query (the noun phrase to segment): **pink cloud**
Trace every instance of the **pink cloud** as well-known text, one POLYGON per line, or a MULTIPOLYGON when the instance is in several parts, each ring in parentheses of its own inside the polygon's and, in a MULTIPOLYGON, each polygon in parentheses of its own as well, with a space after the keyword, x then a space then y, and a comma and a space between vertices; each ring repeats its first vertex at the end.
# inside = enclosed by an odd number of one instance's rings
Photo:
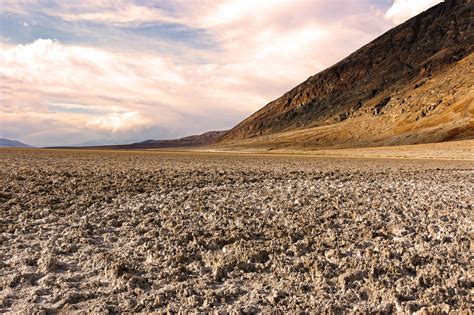
POLYGON ((85 124, 89 127, 97 128, 101 129, 115 133, 119 131, 126 131, 134 129, 138 125, 142 125, 146 124, 147 119, 141 115, 137 112, 131 112, 117 113, 113 112, 105 116, 101 116, 94 119, 90 121, 85 124))
POLYGON ((395 24, 399 24, 418 14, 427 9, 443 1, 444 0, 394 0, 392 5, 385 14, 385 18, 391 21, 395 24))
POLYGON ((219 123, 224 113, 230 113, 225 121, 236 122, 315 73, 333 64, 389 28, 390 24, 381 14, 367 8, 367 2, 330 3, 320 0, 287 0, 265 1, 232 0, 212 1, 173 1, 180 10, 173 14, 154 8, 147 8, 124 1, 87 1, 60 2, 61 10, 53 11, 45 7, 49 14, 61 17, 65 20, 131 24, 158 22, 178 23, 188 27, 204 29, 220 45, 216 49, 203 52, 204 60, 194 62, 160 52, 124 51, 80 45, 68 45, 49 39, 40 39, 26 45, 14 45, 0 44, 0 113, 10 113, 1 119, 11 120, 15 114, 32 118, 51 119, 58 125, 90 134, 107 132, 116 134, 134 129, 148 128, 152 125, 175 131, 180 135, 213 129, 228 128, 233 125, 219 123), (81 105, 66 107, 64 103, 81 105), (366 25, 367 19, 371 21, 370 27, 366 25))

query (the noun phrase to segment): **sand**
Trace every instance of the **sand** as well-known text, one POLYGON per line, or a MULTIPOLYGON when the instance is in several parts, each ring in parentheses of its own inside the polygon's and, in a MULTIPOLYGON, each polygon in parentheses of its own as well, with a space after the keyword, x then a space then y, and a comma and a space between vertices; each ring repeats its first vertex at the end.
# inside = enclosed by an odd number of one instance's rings
POLYGON ((433 312, 472 311, 472 272, 474 165, 473 161, 346 158, 298 156, 147 152, 126 152, 1 149, 0 226, 0 311, 17 313, 75 311, 107 313, 120 312, 186 311, 297 312, 433 312))

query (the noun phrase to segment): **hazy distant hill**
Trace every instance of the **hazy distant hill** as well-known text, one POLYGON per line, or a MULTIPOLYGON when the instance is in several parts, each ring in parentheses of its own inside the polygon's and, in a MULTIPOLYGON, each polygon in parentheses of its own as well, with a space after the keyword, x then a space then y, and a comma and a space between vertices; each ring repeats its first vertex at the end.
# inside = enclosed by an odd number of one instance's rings
POLYGON ((474 3, 470 0, 448 0, 437 5, 389 31, 333 66, 311 77, 281 97, 273 101, 237 125, 222 138, 221 145, 277 148, 292 147, 306 148, 334 146, 346 147, 353 146, 408 144, 474 138, 474 24, 474 3))
POLYGON ((4 138, 0 138, 0 147, 12 147, 25 148, 32 147, 28 145, 16 140, 12 140, 4 138))
POLYGON ((84 147, 99 146, 118 145, 123 144, 123 141, 110 139, 94 139, 96 140, 91 140, 74 144, 75 145, 69 145, 72 147, 84 147))
POLYGON ((214 143, 228 131, 226 130, 224 131, 211 131, 198 135, 194 135, 181 138, 177 139, 167 140, 148 140, 141 142, 129 144, 117 145, 86 146, 81 147, 84 148, 88 148, 111 149, 143 149, 166 148, 191 147, 196 146, 208 145, 214 143))
POLYGON ((199 135, 195 135, 187 136, 182 138, 169 140, 149 140, 137 143, 126 145, 122 145, 110 146, 112 147, 122 149, 140 149, 163 148, 184 147, 188 147, 206 145, 213 143, 229 131, 225 130, 226 131, 210 131, 199 135))

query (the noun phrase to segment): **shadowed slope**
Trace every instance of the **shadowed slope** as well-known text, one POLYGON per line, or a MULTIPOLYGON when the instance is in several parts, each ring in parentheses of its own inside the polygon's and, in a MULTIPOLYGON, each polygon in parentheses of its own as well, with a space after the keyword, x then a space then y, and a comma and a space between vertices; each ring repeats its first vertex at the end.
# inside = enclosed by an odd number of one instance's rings
POLYGON ((473 60, 474 34, 472 25, 474 19, 473 10, 474 4, 469 0, 452 0, 439 4, 386 33, 333 66, 312 77, 255 113, 232 129, 221 141, 222 145, 285 147, 357 146, 407 144, 470 138, 474 137, 473 108, 473 60))

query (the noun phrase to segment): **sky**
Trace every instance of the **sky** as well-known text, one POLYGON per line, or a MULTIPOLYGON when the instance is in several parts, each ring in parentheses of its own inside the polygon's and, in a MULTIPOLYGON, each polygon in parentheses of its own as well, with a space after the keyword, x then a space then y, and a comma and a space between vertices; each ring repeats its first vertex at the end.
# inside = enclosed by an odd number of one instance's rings
POLYGON ((36 146, 127 143, 152 139, 167 139, 214 130, 228 129, 304 80, 335 63, 395 26, 441 1, 436 0, 94 0, 0 0, 0 137, 18 140, 36 146))

